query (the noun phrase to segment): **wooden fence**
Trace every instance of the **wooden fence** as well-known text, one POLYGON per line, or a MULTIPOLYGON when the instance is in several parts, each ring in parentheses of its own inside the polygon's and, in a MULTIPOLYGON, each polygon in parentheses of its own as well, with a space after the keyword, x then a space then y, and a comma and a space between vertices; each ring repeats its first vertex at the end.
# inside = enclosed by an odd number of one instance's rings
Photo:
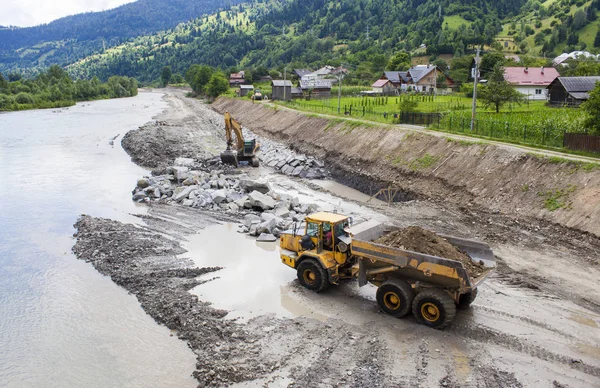
POLYGON ((600 153, 600 136, 595 136, 586 134, 578 133, 565 133, 563 143, 564 147, 568 148, 572 150, 585 151, 589 152, 600 153))

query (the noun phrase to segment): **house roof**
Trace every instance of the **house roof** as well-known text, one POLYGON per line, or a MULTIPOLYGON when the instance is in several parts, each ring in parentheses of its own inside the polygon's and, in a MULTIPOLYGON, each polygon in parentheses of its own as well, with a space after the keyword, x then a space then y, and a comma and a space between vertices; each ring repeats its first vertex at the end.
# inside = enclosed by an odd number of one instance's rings
POLYGON ((292 87, 291 92, 293 94, 303 94, 302 89, 299 87, 292 87))
POLYGON ((305 75, 312 73, 312 70, 308 69, 294 69, 293 72, 295 74, 300 78, 305 75))
POLYGON ((580 77, 558 77, 558 81, 562 84, 566 91, 572 94, 575 92, 588 92, 595 88, 597 82, 600 82, 600 76, 582 76, 580 77))
POLYGON ((292 87, 292 82, 289 80, 272 80, 272 86, 281 87, 285 86, 286 87, 292 87))
POLYGON ((380 79, 373 83, 372 86, 374 88, 380 88, 384 87, 387 83, 391 83, 391 80, 387 79, 380 79))
POLYGON ((410 77, 410 73, 409 75, 408 71, 403 71, 399 72, 398 73, 399 77, 401 78, 403 82, 407 83, 411 81, 410 77))
POLYGON ((430 65, 418 65, 409 69, 407 73, 413 79, 414 83, 417 83, 423 78, 436 69, 436 66, 430 65))
POLYGON ((400 76, 398 71, 386 71, 385 70, 384 75, 387 79, 393 83, 400 83, 400 76))
POLYGON ((553 65, 556 66, 563 63, 565 61, 569 59, 575 59, 579 57, 583 57, 587 59, 594 59, 598 60, 600 56, 597 56, 586 51, 574 51, 570 53, 564 53, 560 55, 553 59, 553 65))
POLYGON ((254 89, 253 85, 240 85, 240 87, 239 85, 240 89, 254 89))
POLYGON ((524 67, 506 67, 504 71, 504 78, 510 83, 521 86, 534 85, 547 86, 555 79, 560 76, 558 72, 555 68, 540 68, 534 67, 530 68, 524 67))
POLYGON ((231 73, 230 75, 230 79, 234 78, 238 78, 243 79, 245 76, 245 72, 243 71, 238 72, 240 73, 231 73))
POLYGON ((573 92, 569 93, 572 97, 578 100, 588 100, 589 98, 589 93, 583 92, 573 92))

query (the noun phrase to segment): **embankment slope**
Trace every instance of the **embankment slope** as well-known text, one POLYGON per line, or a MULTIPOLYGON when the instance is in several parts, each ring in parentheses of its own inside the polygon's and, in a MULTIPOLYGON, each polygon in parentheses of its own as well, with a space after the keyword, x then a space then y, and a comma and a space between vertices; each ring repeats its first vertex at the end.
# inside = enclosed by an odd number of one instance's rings
POLYGON ((488 144, 476 140, 472 142, 445 137, 433 136, 398 126, 373 125, 334 119, 329 119, 248 101, 220 98, 211 105, 218 113, 228 111, 245 126, 258 134, 281 141, 302 152, 325 160, 340 181, 366 191, 370 190, 366 182, 373 181, 400 188, 411 196, 423 197, 453 203, 459 206, 477 205, 491 212, 498 212, 518 218, 525 217, 539 218, 600 236, 600 165, 576 162, 534 155, 518 149, 488 144))

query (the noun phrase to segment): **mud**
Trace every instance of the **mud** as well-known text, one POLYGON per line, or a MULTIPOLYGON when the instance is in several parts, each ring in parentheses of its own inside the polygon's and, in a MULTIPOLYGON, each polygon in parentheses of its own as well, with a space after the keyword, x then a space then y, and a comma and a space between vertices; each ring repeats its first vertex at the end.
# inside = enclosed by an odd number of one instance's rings
MULTIPOLYGON (((131 225, 85 216, 78 222, 76 253, 135 295, 149 316, 171 328, 199 357, 194 375, 201 386, 290 387, 462 387, 598 386, 600 382, 600 292, 597 288, 599 242, 596 236, 533 217, 495 211, 476 202, 453 203, 419 195, 408 201, 385 204, 344 199, 329 194, 320 186, 264 168, 243 170, 253 179, 267 179, 274 191, 285 192, 305 202, 314 201, 325 210, 335 210, 359 219, 375 218, 402 227, 417 225, 434 232, 487 241, 497 255, 498 269, 478 288, 479 293, 470 310, 459 312, 451 327, 441 332, 417 324, 413 318, 396 319, 380 312, 375 301, 375 286, 359 287, 351 280, 318 295, 299 286, 293 270, 282 265, 275 252, 246 251, 263 248, 238 242, 219 228, 241 221, 238 214, 172 204, 148 203, 148 215, 140 218, 140 225, 131 225), (220 293, 250 300, 248 314, 234 303, 227 306, 220 293), (261 304, 250 295, 272 295, 261 304), (289 275, 275 275, 274 267, 289 271, 289 275), (232 281, 234 272, 246 276, 243 281, 232 281), (261 254, 274 256, 272 261, 255 259, 261 254), (219 255, 236 255, 235 259, 219 259, 219 255), (249 272, 245 268, 255 265, 262 267, 249 272), (239 251, 222 245, 239 245, 239 251), (201 238, 203 230, 213 232, 201 238)), ((174 143, 191 142, 187 149, 198 149, 200 155, 217 155, 223 142, 217 125, 200 118, 210 109, 198 101, 186 99, 182 93, 169 91, 166 97, 171 107, 158 118, 174 143)), ((185 151, 144 152, 145 136, 155 140, 155 132, 143 130, 129 135, 140 147, 128 149, 135 160, 157 161, 160 166, 168 166, 185 151)))
POLYGON ((417 226, 412 226, 407 228, 393 231, 385 235, 374 241, 379 244, 391 246, 406 250, 458 261, 462 263, 471 277, 480 277, 484 272, 484 267, 482 264, 475 262, 464 252, 435 233, 417 226))

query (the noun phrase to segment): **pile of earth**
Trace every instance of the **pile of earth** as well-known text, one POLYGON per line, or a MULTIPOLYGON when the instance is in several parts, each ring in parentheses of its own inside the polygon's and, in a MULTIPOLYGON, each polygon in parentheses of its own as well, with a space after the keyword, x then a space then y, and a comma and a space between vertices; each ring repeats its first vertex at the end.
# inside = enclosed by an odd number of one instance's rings
POLYGON ((449 259, 459 261, 463 264, 472 277, 477 277, 481 275, 485 272, 485 268, 480 262, 475 262, 463 251, 435 233, 417 226, 410 226, 410 227, 393 231, 385 235, 373 242, 406 250, 449 259))

